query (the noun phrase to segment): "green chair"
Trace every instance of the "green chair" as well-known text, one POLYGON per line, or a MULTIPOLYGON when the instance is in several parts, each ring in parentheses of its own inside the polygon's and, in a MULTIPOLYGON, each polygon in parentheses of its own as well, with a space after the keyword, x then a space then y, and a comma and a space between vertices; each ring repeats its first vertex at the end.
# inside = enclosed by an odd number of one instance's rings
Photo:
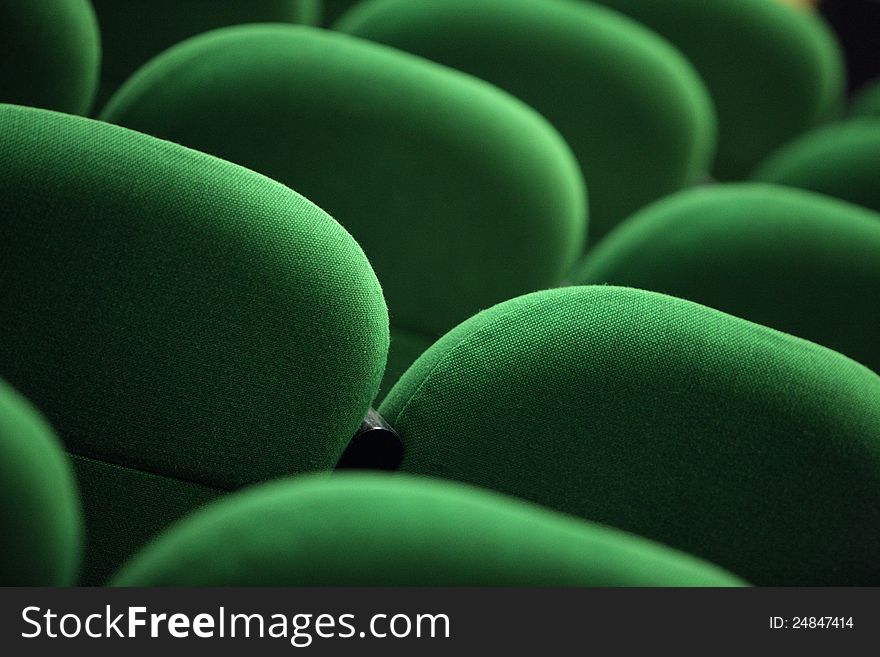
POLYGON ((0 103, 13 103, 40 107, 78 114, 89 113, 97 89, 101 56, 101 46, 97 23, 91 3, 87 0, 3 0, 0 4, 0 103))
POLYGON ((367 411, 380 383, 388 342, 387 312, 378 282, 357 242, 324 212, 288 188, 244 168, 186 148, 107 123, 42 110, 0 105, 0 281, 3 338, 0 342, 0 373, 38 406, 59 433, 76 466, 85 507, 88 537, 85 583, 99 582, 134 548, 179 515, 233 488, 284 475, 333 468, 367 411))
POLYGON ((520 501, 470 487, 423 478, 384 474, 335 475, 278 481, 233 495, 181 521, 128 562, 111 582, 118 586, 739 586, 742 582, 719 568, 647 540, 557 514, 520 501))
POLYGON ((765 160, 751 176, 752 180, 790 186, 809 190, 845 200, 880 212, 880 116, 873 118, 860 118, 832 124, 807 133, 784 146, 765 160))
POLYGON ((846 77, 842 52, 832 32, 815 13, 787 6, 775 0, 590 0, 613 8, 639 21, 668 39, 688 57, 708 86, 717 111, 719 128, 718 154, 713 173, 720 180, 742 179, 768 154, 792 138, 831 117, 842 108, 846 77))
POLYGON ((99 95, 99 106, 103 105, 132 73, 154 56, 177 43, 197 34, 221 27, 245 23, 282 22, 314 24, 320 20, 322 0, 92 0, 100 26, 104 55, 99 95))
POLYGON ((530 104, 550 120, 570 144, 581 165, 590 193, 590 244, 596 242, 619 221, 644 204, 703 177, 711 164, 715 143, 715 119, 708 93, 690 64, 668 43, 629 19, 601 7, 558 0, 365 0, 347 13, 334 29, 403 49, 488 80, 530 104))
POLYGON ((834 351, 691 302, 646 291, 607 286, 585 286, 533 293, 498 305, 461 324, 425 352, 392 389, 379 410, 405 441, 404 472, 456 479, 520 497, 566 513, 638 534, 710 561, 757 585, 877 585, 880 579, 880 377, 834 351))
POLYGON ((405 53, 326 30, 297 26, 247 26, 214 31, 174 47, 145 66, 113 98, 103 114, 103 119, 208 152, 253 169, 291 186, 337 218, 363 246, 382 284, 391 316, 392 342, 386 381, 392 383, 425 348, 456 323, 498 301, 555 284, 570 268, 582 249, 586 218, 584 183, 572 154, 559 135, 536 112, 488 84, 405 53))
POLYGON ((829 346, 880 373, 880 304, 875 302, 880 294, 880 215, 863 208, 809 192, 766 184, 736 183, 684 192, 656 203, 630 218, 593 253, 573 278, 576 283, 621 285, 653 290, 684 298, 829 346))
POLYGON ((0 586, 65 586, 75 583, 81 555, 82 539, 82 515, 72 467, 52 429, 35 409, 4 382, 0 381, 0 492, 0 530, 3 536, 3 547, 0 562, 0 586))

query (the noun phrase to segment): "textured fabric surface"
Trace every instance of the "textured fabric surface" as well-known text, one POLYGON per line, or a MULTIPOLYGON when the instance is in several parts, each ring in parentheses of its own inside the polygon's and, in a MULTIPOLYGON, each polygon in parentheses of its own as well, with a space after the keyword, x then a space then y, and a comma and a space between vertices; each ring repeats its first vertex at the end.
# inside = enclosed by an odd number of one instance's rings
POLYGON ((841 107, 846 78, 842 53, 832 33, 814 13, 785 6, 779 2, 764 0, 590 0, 613 8, 643 23, 667 38, 690 59, 709 88, 718 114, 719 134, 718 153, 713 173, 720 180, 743 179, 762 158, 793 137, 832 115, 841 107))
POLYGON ((834 199, 795 189, 752 183, 738 183, 684 192, 654 204, 631 218, 594 251, 574 278, 578 283, 607 283, 649 289, 684 298, 832 347, 880 373, 880 231, 880 214, 834 199))
POLYGON ((101 46, 97 23, 89 0, 3 0, 0 4, 0 103, 13 103, 42 107, 77 114, 86 114, 91 107, 97 87, 101 58, 101 46))
POLYGON ((127 586, 341 585, 408 586, 455 585, 736 586, 742 582, 716 567, 638 537, 577 520, 489 492, 446 482, 389 474, 333 475, 275 482, 232 496, 179 523, 126 565, 113 584, 127 586))
POLYGON ((4 382, 0 381, 0 502, 0 527, 2 531, 2 550, 0 554, 0 586, 62 586, 74 584, 81 556, 82 530, 82 515, 72 469, 60 443, 49 426, 37 411, 4 382))
POLYGON ((87 501, 85 508, 86 533, 84 566, 79 580, 80 585, 102 585, 125 560, 171 523, 202 505, 221 496, 225 491, 179 479, 145 472, 73 454, 72 459, 80 485, 82 497, 87 501))
POLYGON ((260 22, 292 22, 314 24, 320 20, 321 0, 92 0, 100 27, 104 57, 98 102, 99 108, 137 68, 162 51, 187 38, 212 29, 236 24, 260 22))
POLYGON ((873 118, 859 118, 837 123, 814 130, 785 145, 759 166, 752 176, 754 180, 802 188, 845 200, 880 212, 880 116, 873 118))
POLYGON ((584 184, 574 157, 558 134, 537 113, 508 95, 476 79, 385 47, 315 28, 265 25, 219 30, 185 42, 144 66, 116 95, 103 114, 107 120, 209 152, 257 170, 296 189, 336 217, 363 246, 383 286, 393 326, 433 339, 480 309, 519 294, 552 285, 571 265, 582 248, 586 216, 584 184))
POLYGON ((402 470, 470 482, 642 535, 719 564, 756 585, 880 584, 880 401, 880 377, 834 351, 691 302, 646 291, 596 285, 539 292, 500 304, 463 323, 432 346, 394 386, 379 410, 406 442, 402 470))
POLYGON ((710 99, 696 73, 678 52, 641 26, 604 8, 556 0, 442 0, 372 0, 359 3, 336 25, 335 29, 400 48, 488 80, 532 105, 553 123, 568 141, 580 162, 590 193, 590 244, 603 236, 616 222, 645 203, 682 186, 705 173, 714 151, 715 125, 710 99))
POLYGON ((298 194, 252 171, 189 149, 106 123, 29 108, 0 105, 0 333, 0 372, 44 411, 71 453, 205 485, 228 488, 290 473, 333 468, 378 390, 388 346, 387 313, 379 284, 361 249, 339 224, 298 194))
POLYGON ((436 340, 421 333, 411 332, 397 328, 391 328, 389 351, 385 369, 385 374, 376 400, 381 401, 390 389, 415 360, 436 340))

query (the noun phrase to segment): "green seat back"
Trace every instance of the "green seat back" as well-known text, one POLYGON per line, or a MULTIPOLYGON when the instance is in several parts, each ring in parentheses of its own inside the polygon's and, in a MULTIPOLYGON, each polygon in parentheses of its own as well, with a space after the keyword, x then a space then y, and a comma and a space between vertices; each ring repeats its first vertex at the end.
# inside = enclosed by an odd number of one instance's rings
POLYGON ((431 479, 392 475, 335 475, 278 481, 230 497, 180 522, 131 560, 112 581, 118 586, 530 586, 736 586, 742 582, 720 569, 670 549, 621 532, 577 520, 486 491, 431 479))
POLYGON ((720 180, 743 179, 760 160, 785 142, 831 116, 842 108, 846 77, 842 52, 831 31, 815 13, 787 6, 777 0, 591 0, 620 11, 664 36, 689 58, 710 90, 717 111, 719 132, 718 153, 713 173, 720 180))
POLYGON ((334 29, 397 47, 481 77, 516 95, 546 116, 569 142, 580 163, 590 191, 590 244, 601 238, 613 225, 640 206, 705 175, 714 152, 715 120, 708 94, 690 64, 666 42, 634 22, 601 7, 558 0, 366 0, 347 13, 334 29))
POLYGON ((35 409, 4 382, 0 380, 0 499, 0 530, 3 536, 0 563, 0 586, 67 586, 75 583, 81 557, 82 537, 82 515, 72 467, 52 429, 35 409))
POLYGON ((574 157, 559 135, 537 113, 504 93, 476 79, 386 47, 323 30, 293 26, 248 26, 214 31, 173 48, 146 65, 113 98, 103 115, 106 120, 193 147, 254 169, 292 187, 336 217, 363 246, 384 288, 392 324, 392 354, 388 379, 392 383, 417 354, 448 329, 484 307, 519 294, 553 285, 571 266, 582 247, 586 217, 584 184, 574 157))
POLYGON ((757 585, 880 584, 880 438, 880 377, 834 351, 682 299, 628 288, 589 286, 539 292, 496 305, 455 328, 422 355, 391 391, 379 410, 400 433, 406 446, 403 471, 459 480, 518 496, 567 513, 629 531, 711 561, 757 585))
POLYGON ((3 0, 0 4, 0 103, 13 103, 40 107, 78 114, 86 114, 91 108, 97 87, 101 60, 101 43, 97 24, 90 0, 3 0))
POLYGON ((807 339, 837 350, 880 373, 880 258, 880 215, 866 209, 805 191, 764 184, 737 183, 684 192, 662 200, 631 217, 593 253, 574 276, 575 282, 587 284, 613 284, 653 290, 688 299, 807 339))
POLYGON ((751 176, 753 180, 790 186, 809 190, 842 199, 880 212, 880 116, 868 118, 860 118, 832 124, 807 133, 784 146, 763 162, 751 176))
POLYGON ((282 185, 237 165, 114 125, 53 112, 0 105, 0 312, 4 339, 0 341, 0 372, 46 414, 77 463, 88 521, 90 554, 86 575, 91 581, 112 566, 136 543, 180 511, 235 487, 292 473, 333 468, 375 396, 385 362, 388 339, 387 313, 379 285, 361 249, 342 227, 312 203, 282 185))

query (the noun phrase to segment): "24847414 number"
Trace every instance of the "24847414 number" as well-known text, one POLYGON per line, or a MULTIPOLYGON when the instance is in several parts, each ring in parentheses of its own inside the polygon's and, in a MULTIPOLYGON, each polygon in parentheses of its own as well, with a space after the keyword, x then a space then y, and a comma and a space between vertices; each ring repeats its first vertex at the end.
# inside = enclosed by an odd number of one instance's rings
POLYGON ((797 617, 786 618, 778 616, 774 616, 770 618, 770 629, 850 629, 854 628, 854 622, 853 617, 839 616, 822 616, 818 617, 810 616, 797 617))

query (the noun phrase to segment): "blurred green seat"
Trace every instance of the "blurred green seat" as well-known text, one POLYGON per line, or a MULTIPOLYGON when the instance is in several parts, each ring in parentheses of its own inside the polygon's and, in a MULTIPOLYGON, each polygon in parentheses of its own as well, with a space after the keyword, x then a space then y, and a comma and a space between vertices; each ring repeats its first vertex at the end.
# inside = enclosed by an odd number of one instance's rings
POLYGON ((448 482, 389 474, 334 475, 277 481, 229 497, 178 523, 127 563, 112 581, 116 586, 738 586, 743 582, 717 567, 638 537, 581 521, 493 493, 448 482))
POLYGON ((692 66, 664 40, 624 16, 595 5, 556 0, 364 0, 344 16, 334 29, 399 48, 472 74, 494 83, 536 108, 561 132, 578 158, 590 191, 590 244, 595 243, 621 219, 648 202, 704 177, 714 156, 716 125, 709 95, 692 66))
POLYGON ((865 207, 880 212, 880 116, 873 118, 856 118, 822 127, 798 137, 769 156, 751 175, 752 180, 801 188, 845 200, 865 207))
POLYGON ((89 0, 3 0, 0 4, 0 103, 12 103, 47 108, 75 114, 89 113, 97 89, 101 56, 101 43, 94 12, 89 0))
POLYGON ((83 533, 82 513, 72 467, 52 429, 38 411, 0 379, 0 499, 0 525, 3 535, 0 563, 0 586, 68 586, 76 583, 81 556, 83 533))
POLYGON ((689 58, 707 85, 717 110, 719 131, 718 154, 712 174, 720 180, 741 180, 768 154, 795 136, 832 117, 842 109, 846 80, 843 54, 832 32, 814 12, 786 6, 777 0, 590 0, 616 9, 666 37, 689 58))

